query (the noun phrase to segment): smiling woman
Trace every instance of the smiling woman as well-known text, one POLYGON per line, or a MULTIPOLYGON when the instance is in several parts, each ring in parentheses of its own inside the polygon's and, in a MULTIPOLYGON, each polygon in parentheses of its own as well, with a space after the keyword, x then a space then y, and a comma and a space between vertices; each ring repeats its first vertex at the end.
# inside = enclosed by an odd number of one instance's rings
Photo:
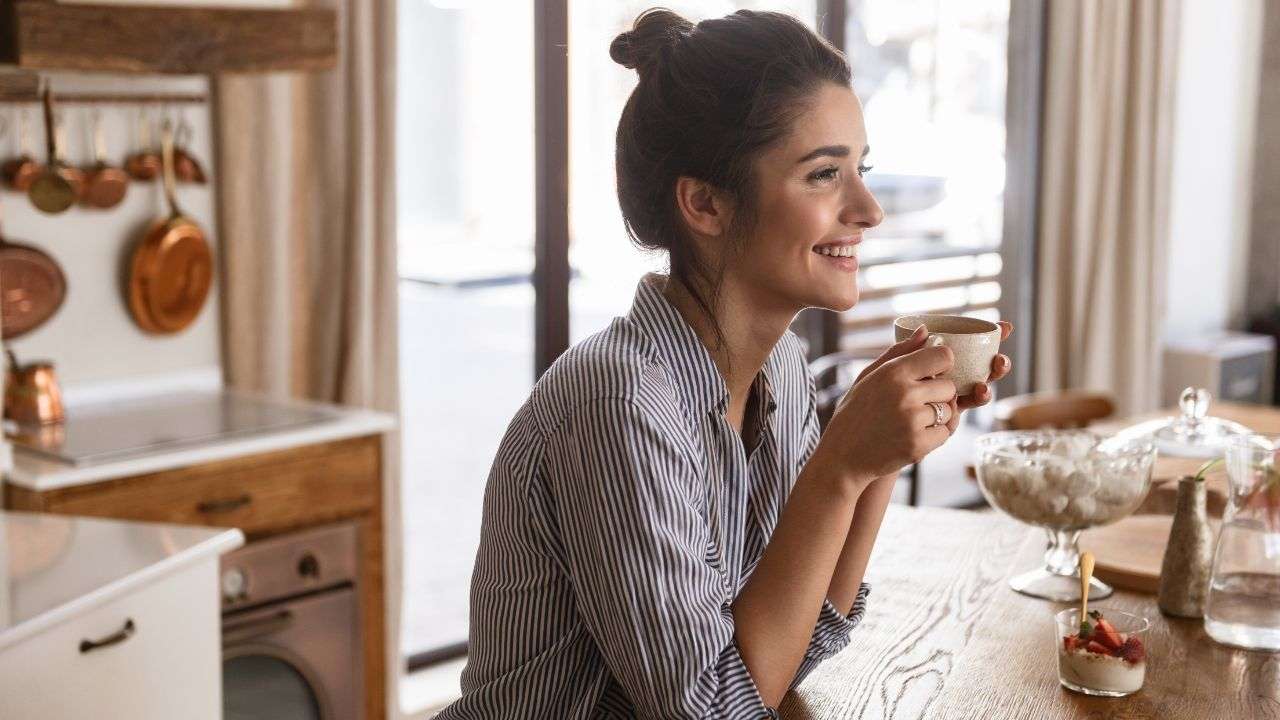
POLYGON ((463 696, 438 718, 595 718, 600 717, 761 718, 812 669, 848 644, 870 592, 862 577, 897 473, 947 440, 962 409, 983 400, 955 397, 950 349, 926 346, 923 332, 895 345, 862 375, 820 436, 813 388, 799 343, 787 327, 805 307, 845 310, 858 302, 856 249, 864 231, 880 222, 883 213, 863 182, 868 141, 845 58, 796 19, 779 13, 745 11, 695 24, 668 10, 645 11, 610 47, 611 57, 641 77, 617 124, 617 198, 633 242, 669 254, 670 275, 649 275, 638 284, 631 312, 567 351, 542 377, 506 432, 489 477, 471 596, 470 658, 462 677, 463 696))

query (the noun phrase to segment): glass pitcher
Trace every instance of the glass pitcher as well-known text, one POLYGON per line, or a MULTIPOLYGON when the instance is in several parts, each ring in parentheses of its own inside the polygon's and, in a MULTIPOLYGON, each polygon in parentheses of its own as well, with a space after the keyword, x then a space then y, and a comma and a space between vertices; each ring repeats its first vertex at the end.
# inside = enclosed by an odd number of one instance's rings
POLYGON ((1234 437, 1225 444, 1225 456, 1230 485, 1229 504, 1225 512, 1214 555, 1212 578, 1205 609, 1205 630, 1220 643, 1256 650, 1280 651, 1280 462, 1277 457, 1280 448, 1275 439, 1259 435, 1234 437))

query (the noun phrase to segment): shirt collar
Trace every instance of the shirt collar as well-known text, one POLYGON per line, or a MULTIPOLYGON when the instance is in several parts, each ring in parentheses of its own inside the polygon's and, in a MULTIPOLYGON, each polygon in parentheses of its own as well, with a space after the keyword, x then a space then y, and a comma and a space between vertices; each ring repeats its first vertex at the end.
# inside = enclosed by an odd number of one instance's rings
MULTIPOLYGON (((713 408, 723 413, 728 403, 727 386, 708 350, 677 310, 661 292, 668 278, 665 274, 649 273, 640 280, 628 318, 649 337, 659 359, 670 369, 679 391, 685 398, 691 412, 701 416, 713 408)), ((771 413, 776 406, 773 389, 777 386, 778 349, 776 345, 754 382, 766 414, 771 413)))

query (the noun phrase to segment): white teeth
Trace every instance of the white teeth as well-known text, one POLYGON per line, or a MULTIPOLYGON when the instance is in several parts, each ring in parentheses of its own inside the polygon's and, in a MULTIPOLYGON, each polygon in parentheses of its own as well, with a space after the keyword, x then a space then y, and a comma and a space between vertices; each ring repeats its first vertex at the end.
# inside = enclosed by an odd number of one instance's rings
POLYGON ((842 246, 824 246, 815 248, 815 252, 828 256, 843 257, 855 257, 857 253, 856 245, 844 245, 842 246))

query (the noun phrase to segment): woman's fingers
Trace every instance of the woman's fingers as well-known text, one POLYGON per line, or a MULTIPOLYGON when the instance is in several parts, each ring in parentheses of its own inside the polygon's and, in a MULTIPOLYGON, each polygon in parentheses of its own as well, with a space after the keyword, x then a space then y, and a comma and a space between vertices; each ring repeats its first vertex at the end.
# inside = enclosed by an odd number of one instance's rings
POLYGON ((1002 332, 1001 337, 1001 341, 1007 339, 1013 331, 1013 324, 1007 321, 998 321, 997 323, 1002 332))
POLYGON ((1012 363, 1008 356, 1001 354, 997 354, 992 361, 991 370, 989 378, 989 382, 998 380, 1007 375, 1011 368, 1012 363))
POLYGON ((861 371, 855 383, 887 362, 896 358, 910 353, 922 347, 927 337, 927 332, 925 326, 921 325, 906 339, 891 346, 873 362, 861 371))
POLYGON ((992 398, 989 386, 985 383, 979 383, 974 386, 973 392, 958 399, 958 409, 962 411, 982 406, 990 402, 992 398))
POLYGON ((921 403, 936 402, 950 402, 956 395, 956 386, 950 378, 942 377, 923 379, 914 384, 911 396, 911 402, 921 403))
POLYGON ((949 403, 950 416, 946 424, 949 434, 954 434, 958 426, 960 415, 960 409, 958 403, 958 398, 953 397, 949 403))

